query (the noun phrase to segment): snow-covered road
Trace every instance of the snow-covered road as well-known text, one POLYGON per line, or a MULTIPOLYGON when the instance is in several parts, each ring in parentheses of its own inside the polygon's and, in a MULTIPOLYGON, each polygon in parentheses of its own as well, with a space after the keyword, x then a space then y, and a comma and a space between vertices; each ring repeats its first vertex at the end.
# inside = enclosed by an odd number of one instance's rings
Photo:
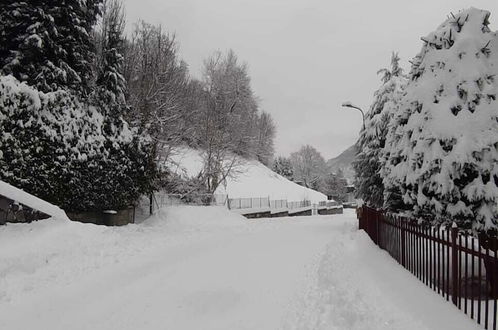
POLYGON ((354 214, 248 221, 221 208, 179 207, 167 211, 143 224, 117 228, 111 228, 52 220, 26 225, 8 225, 0 228, 0 329, 170 329, 174 330, 195 329, 474 329, 474 324, 396 264, 389 256, 372 245, 363 233, 357 231, 354 214))

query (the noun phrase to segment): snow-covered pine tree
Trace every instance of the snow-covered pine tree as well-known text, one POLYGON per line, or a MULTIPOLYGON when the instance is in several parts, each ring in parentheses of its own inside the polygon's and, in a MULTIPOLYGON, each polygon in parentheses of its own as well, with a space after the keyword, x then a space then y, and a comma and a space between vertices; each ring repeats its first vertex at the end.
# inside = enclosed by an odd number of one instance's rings
POLYGON ((101 37, 101 42, 102 62, 100 65, 97 79, 97 83, 100 94, 101 101, 110 108, 109 114, 114 117, 118 117, 124 114, 125 102, 125 89, 126 83, 123 74, 123 65, 124 59, 122 54, 124 39, 123 33, 125 25, 124 12, 120 0, 109 0, 104 2, 101 37))
POLYGON ((380 209, 384 203, 384 187, 380 173, 382 166, 382 151, 384 147, 387 133, 387 125, 396 110, 406 84, 407 80, 399 64, 400 59, 397 53, 393 53, 391 59, 391 64, 389 69, 382 69, 377 72, 382 75, 381 79, 382 83, 381 87, 374 93, 374 100, 369 110, 365 116, 365 125, 360 133, 356 158, 352 165, 356 173, 355 185, 357 197, 361 198, 366 204, 380 209))
POLYGON ((80 94, 87 94, 90 90, 92 74, 91 65, 94 54, 93 44, 90 40, 90 32, 97 19, 101 6, 102 0, 82 0, 27 1, 5 0, 0 2, 0 58, 0 73, 4 75, 10 74, 43 92, 50 92, 62 89, 70 89, 80 94))
POLYGON ((70 211, 81 211, 124 208, 134 202, 141 194, 151 190, 151 184, 155 174, 154 164, 143 145, 137 138, 122 119, 120 125, 104 125, 107 119, 97 107, 81 102, 79 98, 66 91, 61 91, 46 93, 40 92, 10 76, 0 76, 0 179, 61 207, 70 211), (106 133, 108 127, 114 134, 106 133))
POLYGON ((88 32, 96 18, 99 1, 55 1, 31 3, 8 2, 0 11, 0 15, 11 16, 2 32, 7 31, 13 42, 0 51, 0 63, 7 63, 2 69, 2 73, 11 73, 26 82, 21 82, 11 75, 0 76, 0 178, 24 190, 71 211, 80 211, 124 208, 136 201, 139 195, 151 191, 155 173, 154 162, 144 139, 137 137, 122 118, 121 111, 126 106, 122 93, 125 87, 116 76, 120 74, 119 57, 116 48, 109 54, 117 60, 106 66, 102 76, 110 78, 88 94, 91 74, 89 64, 94 55, 94 48, 88 37, 88 32), (40 41, 33 44, 24 44, 27 31, 33 34, 26 38, 40 41), (53 62, 55 54, 61 55, 61 61, 53 62), (42 34, 43 29, 50 31, 42 34), (68 63, 75 64, 71 68, 68 63))
MULTIPOLYGON (((125 98, 126 82, 123 75, 123 65, 124 59, 122 54, 124 39, 123 33, 125 24, 123 4, 118 0, 104 0, 102 23, 101 40, 102 63, 98 68, 97 75, 96 88, 90 97, 90 102, 98 107, 104 118, 102 130, 106 138, 104 146, 106 153, 104 158, 92 160, 100 166, 83 168, 81 170, 86 177, 99 178, 99 184, 91 183, 82 191, 90 196, 102 196, 96 200, 108 201, 113 208, 126 206, 137 199, 140 194, 151 191, 155 176, 155 160, 152 154, 150 140, 146 134, 138 135, 135 128, 129 128, 123 117, 128 108, 125 98)), ((97 205, 100 209, 106 205, 97 205)))
POLYGON ((327 195, 327 196, 331 196, 334 200, 341 203, 347 201, 347 189, 348 183, 344 176, 343 171, 339 168, 335 174, 330 172, 325 175, 324 179, 319 191, 327 195))
POLYGON ((421 51, 414 60, 406 93, 400 103, 400 108, 391 128, 386 146, 390 153, 386 166, 388 170, 388 181, 400 187, 405 203, 413 207, 413 215, 439 224, 454 221, 461 227, 478 231, 495 231, 498 227, 498 103, 497 99, 498 89, 498 35, 488 28, 490 12, 472 8, 451 16, 432 33, 423 39, 424 43, 421 51))
POLYGON ((293 174, 294 176, 292 165, 290 159, 287 158, 282 156, 278 156, 274 161, 272 166, 272 170, 276 173, 290 180, 293 180, 293 174))

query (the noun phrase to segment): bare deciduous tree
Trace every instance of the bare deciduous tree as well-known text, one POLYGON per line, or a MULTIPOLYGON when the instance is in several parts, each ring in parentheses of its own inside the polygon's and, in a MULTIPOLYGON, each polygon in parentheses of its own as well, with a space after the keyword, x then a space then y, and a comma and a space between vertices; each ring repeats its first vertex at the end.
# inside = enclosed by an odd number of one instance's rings
POLYGON ((272 159, 274 152, 274 139, 276 131, 275 125, 271 116, 271 115, 263 111, 259 117, 256 123, 256 132, 255 153, 256 159, 268 166, 272 159))
POLYGON ((319 190, 326 172, 326 164, 324 159, 318 151, 313 147, 309 145, 305 145, 298 151, 291 154, 290 158, 293 169, 295 181, 303 183, 306 187, 319 190))
POLYGON ((204 62, 204 99, 200 121, 202 125, 200 142, 204 152, 204 165, 203 176, 205 184, 209 192, 214 192, 217 188, 228 176, 234 172, 241 158, 236 155, 237 151, 241 152, 247 142, 243 137, 250 138, 237 124, 247 116, 245 112, 251 104, 252 91, 250 90, 249 79, 247 75, 245 65, 239 65, 234 52, 230 51, 225 55, 218 52, 204 62))
POLYGON ((189 86, 190 80, 186 63, 178 59, 175 36, 164 32, 160 26, 153 26, 140 20, 135 26, 131 39, 126 42, 125 53, 125 78, 128 84, 127 100, 131 107, 128 117, 129 121, 142 132, 149 134, 152 139, 158 161, 164 161, 172 147, 178 145, 188 133, 190 129, 188 113, 185 109, 186 101, 189 97, 189 86))

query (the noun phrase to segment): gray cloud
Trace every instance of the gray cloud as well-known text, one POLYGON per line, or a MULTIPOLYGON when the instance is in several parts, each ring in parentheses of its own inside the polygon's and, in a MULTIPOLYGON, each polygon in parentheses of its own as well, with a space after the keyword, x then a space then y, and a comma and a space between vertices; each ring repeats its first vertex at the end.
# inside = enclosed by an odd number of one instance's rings
POLYGON ((406 69, 409 61, 420 50, 421 44, 420 38, 435 29, 451 11, 456 12, 460 9, 474 6, 492 11, 491 23, 494 30, 498 25, 498 0, 469 1, 465 0, 451 0, 437 1, 429 0, 407 1, 383 0, 369 1, 347 0, 247 0, 125 0, 129 28, 139 17, 154 24, 161 23, 167 30, 176 33, 180 46, 181 56, 189 63, 193 74, 199 76, 202 60, 216 50, 234 49, 240 59, 248 62, 254 90, 261 100, 261 107, 272 114, 278 126, 276 145, 277 153, 286 155, 305 144, 312 144, 327 158, 335 156, 355 142, 361 125, 361 115, 357 112, 340 108, 342 101, 350 100, 367 109, 379 84, 376 74, 378 69, 388 65, 391 51, 399 51, 406 69))

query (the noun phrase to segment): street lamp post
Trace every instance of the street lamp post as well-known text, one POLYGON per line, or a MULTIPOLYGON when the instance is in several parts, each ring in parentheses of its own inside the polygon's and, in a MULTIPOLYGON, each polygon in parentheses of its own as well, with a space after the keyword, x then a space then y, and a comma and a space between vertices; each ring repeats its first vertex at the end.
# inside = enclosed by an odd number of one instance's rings
POLYGON ((342 105, 342 107, 351 108, 358 110, 361 112, 362 116, 363 129, 365 129, 365 118, 364 111, 359 107, 354 105, 350 102, 344 102, 342 105))

